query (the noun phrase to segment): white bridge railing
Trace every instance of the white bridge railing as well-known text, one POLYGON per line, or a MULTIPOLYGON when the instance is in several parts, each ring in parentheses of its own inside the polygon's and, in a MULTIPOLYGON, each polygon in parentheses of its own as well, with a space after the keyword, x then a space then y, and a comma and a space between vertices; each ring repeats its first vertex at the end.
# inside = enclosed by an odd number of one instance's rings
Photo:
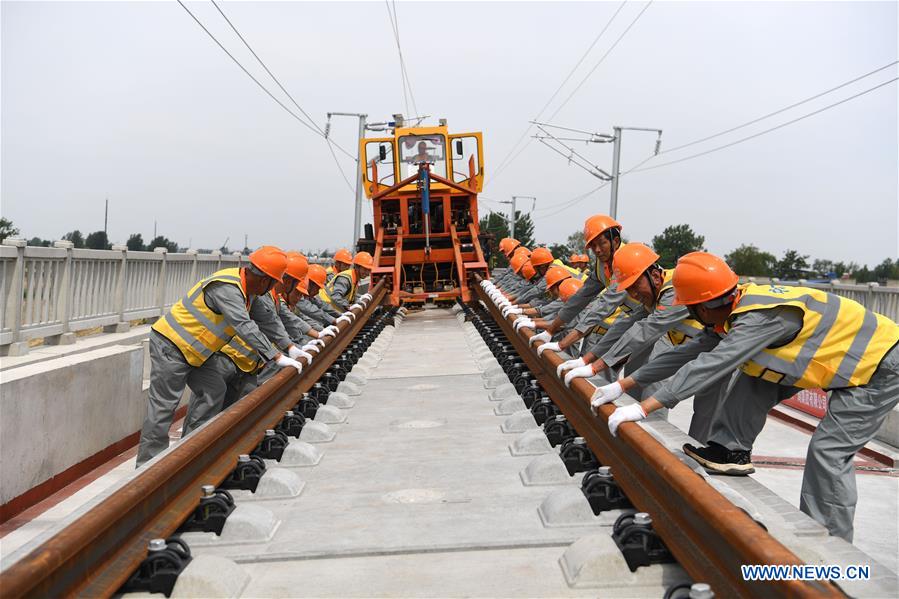
POLYGON ((246 257, 236 253, 232 255, 202 254, 190 250, 186 253, 167 253, 164 247, 151 252, 129 251, 122 245, 110 250, 73 249, 71 242, 56 242, 54 247, 28 247, 23 240, 6 239, 0 247, 0 354, 20 355, 28 352, 28 340, 39 338, 50 344, 72 342, 76 331, 101 327, 109 331, 127 331, 129 321, 160 316, 198 280, 220 269, 246 263, 246 257))
MULTIPOLYGON (((244 265, 246 257, 238 253, 223 256, 219 253, 203 254, 190 250, 186 253, 167 253, 164 248, 157 248, 152 252, 129 251, 122 245, 110 250, 73 249, 71 242, 57 241, 52 248, 26 246, 24 239, 5 239, 0 247, 0 354, 17 356, 28 352, 28 340, 43 338, 46 344, 72 343, 76 331, 104 327, 109 331, 127 331, 129 321, 160 316, 198 280, 222 268, 244 265)), ((875 285, 818 284, 799 282, 849 298, 899 322, 899 288, 875 285)))

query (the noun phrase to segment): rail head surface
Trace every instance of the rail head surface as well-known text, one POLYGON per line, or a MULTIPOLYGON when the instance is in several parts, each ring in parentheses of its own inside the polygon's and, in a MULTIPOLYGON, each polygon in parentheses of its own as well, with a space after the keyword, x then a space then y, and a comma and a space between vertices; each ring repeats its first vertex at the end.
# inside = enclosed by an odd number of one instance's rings
POLYGON ((539 382, 586 442, 602 464, 611 467, 617 481, 634 505, 652 516, 654 529, 659 533, 679 562, 695 580, 710 584, 718 597, 846 597, 836 585, 827 581, 748 581, 743 579, 741 565, 801 565, 803 561, 771 535, 741 509, 732 503, 636 423, 623 423, 615 439, 608 430, 607 421, 616 406, 610 405, 601 406, 596 415, 591 410, 590 399, 595 387, 585 379, 576 379, 569 390, 556 375, 556 368, 564 360, 554 352, 546 352, 540 357, 528 342, 534 331, 526 327, 514 332, 512 316, 505 318, 480 285, 474 284, 477 297, 491 314, 539 382))
POLYGON ((238 454, 251 452, 264 436, 317 380, 322 376, 364 325, 385 297, 384 283, 380 282, 371 289, 372 300, 351 324, 338 323, 341 332, 327 342, 322 350, 300 375, 292 367, 283 370, 168 451, 152 461, 126 485, 114 492, 5 570, 0 575, 0 588, 4 597, 56 597, 71 596, 108 597, 116 592, 146 556, 147 543, 154 538, 164 538, 173 534, 198 505, 203 484, 219 485, 236 466, 238 454))

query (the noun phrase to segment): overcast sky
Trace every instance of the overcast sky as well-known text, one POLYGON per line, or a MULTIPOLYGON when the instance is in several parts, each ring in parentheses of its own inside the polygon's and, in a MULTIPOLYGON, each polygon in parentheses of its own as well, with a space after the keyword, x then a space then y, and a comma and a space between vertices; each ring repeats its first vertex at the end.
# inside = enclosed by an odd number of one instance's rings
MULTIPOLYGON (((133 231, 151 238, 155 219, 159 233, 191 247, 242 246, 245 233, 252 248, 264 243, 306 249, 346 245, 352 229, 353 198, 322 141, 292 119, 229 60, 176 2, 60 3, 2 2, 2 212, 28 236, 57 239, 68 230, 102 230, 104 198, 110 199, 109 239, 123 243, 133 231)), ((897 4, 893 2, 667 2, 655 1, 552 121, 577 128, 609 133, 613 125, 663 128, 663 150, 722 131, 824 91, 897 59, 897 4)), ((690 223, 712 252, 725 253, 745 242, 778 254, 791 247, 814 257, 874 264, 899 254, 897 84, 893 84, 777 131, 709 155, 621 178, 619 216, 628 239, 647 241, 669 224, 690 223)), ((398 2, 396 9, 411 84, 420 113, 448 119, 451 131, 484 131, 487 172, 493 172, 621 3, 440 3, 398 2)), ((226 2, 221 8, 305 110, 322 124, 328 111, 367 112, 374 121, 404 110, 398 58, 385 3, 226 2)), ((589 214, 608 211, 609 189, 603 189, 561 212, 556 207, 601 183, 534 141, 484 190, 485 199, 506 201, 512 194, 537 196, 536 233, 540 242, 563 241, 589 214)), ((745 129, 653 159, 650 166, 711 149, 816 110, 897 76, 895 66, 845 88, 745 129)), ((629 1, 543 117, 548 118, 646 5, 629 1)), ((252 73, 277 90, 209 2, 187 4, 252 73)), ((652 153, 654 134, 625 132, 622 170, 652 153)), ((611 170, 611 145, 576 145, 576 149, 604 169, 611 170)), ((356 122, 336 120, 331 133, 343 146, 355 151, 356 122)), ((341 156, 343 168, 352 173, 353 161, 341 156)), ((480 210, 507 208, 484 201, 480 210)))

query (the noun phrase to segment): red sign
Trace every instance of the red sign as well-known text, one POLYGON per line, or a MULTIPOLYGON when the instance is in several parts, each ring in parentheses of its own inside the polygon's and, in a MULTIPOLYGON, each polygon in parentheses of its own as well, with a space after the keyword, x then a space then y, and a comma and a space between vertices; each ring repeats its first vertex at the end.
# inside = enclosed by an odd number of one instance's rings
POLYGON ((816 417, 820 419, 824 417, 827 409, 827 396, 826 392, 820 389, 803 389, 799 393, 781 403, 816 417))

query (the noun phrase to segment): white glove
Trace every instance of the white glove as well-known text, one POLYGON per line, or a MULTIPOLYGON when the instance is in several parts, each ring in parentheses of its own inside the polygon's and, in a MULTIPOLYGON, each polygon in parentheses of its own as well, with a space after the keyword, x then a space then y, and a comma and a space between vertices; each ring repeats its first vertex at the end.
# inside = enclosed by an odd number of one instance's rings
POLYGON ((362 300, 363 300, 367 302, 372 300, 373 298, 372 294, 366 293, 359 298, 362 300))
POLYGON ((565 375, 564 382, 566 387, 570 387, 571 381, 576 378, 587 378, 595 376, 591 365, 583 365, 585 366, 580 366, 571 370, 565 375))
POLYGON ((351 311, 357 308, 361 310, 365 310, 363 309, 366 307, 359 303, 355 303, 350 306, 350 311, 351 311))
POLYGON ((343 311, 342 315, 350 317, 353 321, 356 319, 356 315, 353 311, 348 310, 344 312, 343 311))
POLYGON ((330 325, 324 329, 320 333, 320 337, 334 337, 339 330, 335 325, 330 325))
POLYGON ((591 396, 591 406, 594 412, 594 413, 599 406, 612 402, 624 394, 624 390, 619 382, 614 382, 610 384, 598 387, 591 396))
POLYGON ((314 343, 315 339, 313 341, 305 344, 301 349, 307 352, 315 352, 316 354, 320 352, 320 348, 318 344, 314 343))
POLYGON ((529 341, 529 345, 534 345, 537 341, 550 342, 551 340, 551 335, 548 331, 544 331, 531 337, 529 341))
POLYGON ((618 427, 624 422, 633 422, 641 420, 645 418, 646 414, 641 405, 637 403, 625 406, 617 407, 608 420, 609 429, 613 436, 617 436, 618 427))
MULTIPOLYGON (((582 366, 586 366, 586 362, 581 357, 574 359, 565 361, 557 367, 557 377, 562 377, 562 372, 568 370, 582 366)), ((538 352, 540 351, 538 347, 538 352)))
POLYGON ((513 306, 509 306, 504 308, 502 313, 504 317, 508 317, 511 314, 519 315, 523 313, 523 311, 521 308, 513 306))
POLYGON ((289 357, 280 354, 275 363, 280 367, 292 367, 296 369, 298 373, 302 373, 303 367, 301 363, 289 357))
POLYGON ((535 328, 535 322, 531 319, 526 317, 522 317, 515 321, 514 326, 515 331, 519 331, 522 327, 535 328))
POLYGON ((305 358, 307 361, 307 365, 312 363, 313 356, 302 349, 298 348, 294 345, 291 345, 288 350, 288 353, 291 359, 297 360, 300 358, 305 358))
POLYGON ((345 314, 343 314, 337 318, 335 322, 346 322, 347 324, 351 324, 352 320, 345 314))
POLYGON ((549 350, 556 352, 562 351, 558 342, 550 342, 546 343, 537 348, 538 356, 542 356, 542 352, 549 350))
MULTIPOLYGON (((324 347, 325 345, 325 341, 320 338, 316 338, 318 339, 313 339, 306 345, 313 345, 317 347, 324 347)), ((320 335, 322 334, 320 331, 320 335)))

